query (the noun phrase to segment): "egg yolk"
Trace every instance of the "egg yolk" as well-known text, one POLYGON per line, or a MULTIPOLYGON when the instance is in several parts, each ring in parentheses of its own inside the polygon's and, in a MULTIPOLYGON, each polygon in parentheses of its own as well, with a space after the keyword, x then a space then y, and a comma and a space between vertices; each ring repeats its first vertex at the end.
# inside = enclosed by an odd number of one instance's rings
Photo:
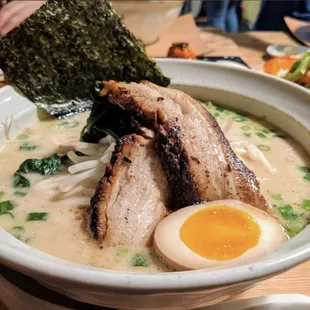
POLYGON ((214 260, 229 260, 240 256, 249 249, 254 247, 258 244, 261 232, 259 226, 253 217, 247 212, 227 206, 214 206, 197 211, 186 219, 180 230, 180 237, 187 247, 197 254, 203 257, 214 260))

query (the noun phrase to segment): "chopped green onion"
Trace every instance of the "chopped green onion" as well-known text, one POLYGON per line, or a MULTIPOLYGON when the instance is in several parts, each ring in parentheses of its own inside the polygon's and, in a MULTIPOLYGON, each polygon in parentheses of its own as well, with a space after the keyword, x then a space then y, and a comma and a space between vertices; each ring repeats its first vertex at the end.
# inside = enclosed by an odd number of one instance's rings
POLYGON ((224 109, 224 110, 223 114, 228 115, 235 115, 235 112, 228 110, 224 109))
POLYGON ((4 213, 0 213, 0 216, 5 215, 7 215, 12 216, 10 217, 14 219, 14 215, 10 212, 2 212, 4 213))
POLYGON ((269 146, 265 145, 258 145, 257 147, 262 151, 270 151, 271 148, 269 146))
POLYGON ((296 219, 298 218, 298 214, 295 213, 293 207, 290 205, 286 205, 282 206, 277 208, 277 209, 280 213, 283 218, 288 219, 296 219))
POLYGON ((117 251, 116 255, 119 256, 126 254, 129 252, 128 248, 122 247, 120 248, 118 248, 117 251))
POLYGON ((266 128, 263 128, 261 131, 264 133, 268 134, 269 132, 270 134, 270 130, 266 128))
POLYGON ((283 200, 283 196, 280 194, 273 194, 272 197, 272 199, 277 200, 283 200))
POLYGON ((27 142, 22 142, 24 143, 20 145, 19 149, 22 151, 31 151, 36 149, 39 147, 36 145, 34 145, 29 142, 25 141, 27 142))
POLYGON ((75 128, 76 127, 80 124, 79 123, 78 121, 62 121, 62 122, 56 125, 57 130, 58 128, 63 129, 75 128))
POLYGON ((137 254, 134 255, 132 261, 132 266, 137 267, 148 267, 148 264, 146 256, 142 254, 137 253, 137 254))
POLYGON ((310 211, 310 200, 306 199, 304 199, 302 203, 302 207, 305 209, 310 211))
POLYGON ((0 202, 0 215, 9 215, 13 218, 14 218, 13 214, 10 212, 8 212, 14 209, 14 207, 13 203, 9 200, 7 201, 0 202))
POLYGON ((29 213, 27 217, 27 221, 45 221, 47 218, 49 214, 45 212, 41 212, 43 213, 29 213))
POLYGON ((15 191, 14 194, 16 196, 23 197, 27 195, 27 193, 25 192, 19 191, 15 191))
POLYGON ((214 118, 219 118, 220 117, 220 113, 216 112, 214 113, 213 114, 214 118))
POLYGON ((301 231, 306 227, 306 222, 304 221, 299 220, 296 220, 292 221, 288 221, 288 222, 284 224, 284 228, 288 231, 289 235, 292 237, 299 233, 301 231))
POLYGON ((244 136, 249 137, 251 137, 251 133, 244 133, 244 136))
POLYGON ((1 191, 0 192, 0 200, 5 194, 5 192, 1 191))
POLYGON ((262 132, 256 132, 256 135, 261 138, 267 138, 267 136, 262 132))
POLYGON ((225 109, 222 107, 216 106, 215 109, 216 110, 220 112, 224 112, 225 109))
POLYGON ((11 229, 13 230, 20 231, 24 231, 25 230, 24 227, 20 226, 15 226, 11 229))
POLYGON ((251 129, 251 127, 249 126, 245 126, 247 125, 241 127, 241 129, 245 131, 247 131, 251 129))
POLYGON ((29 136, 25 134, 21 134, 17 136, 17 139, 20 140, 26 140, 28 137, 29 136))
POLYGON ((300 171, 304 173, 304 174, 303 178, 309 181, 310 181, 310 167, 304 166, 300 166, 299 169, 300 171))
POLYGON ((257 131, 261 131, 265 128, 260 125, 256 124, 256 126, 255 124, 253 128, 257 131))
POLYGON ((243 122, 247 120, 248 118, 241 115, 236 115, 238 116, 233 117, 233 120, 237 122, 243 122))
POLYGON ((26 230, 21 226, 15 226, 10 229, 12 230, 10 230, 12 235, 16 238, 20 240, 21 238, 22 233, 26 230))
POLYGON ((0 214, 4 213, 2 212, 7 212, 13 210, 14 206, 14 204, 9 200, 1 202, 0 203, 0 214))

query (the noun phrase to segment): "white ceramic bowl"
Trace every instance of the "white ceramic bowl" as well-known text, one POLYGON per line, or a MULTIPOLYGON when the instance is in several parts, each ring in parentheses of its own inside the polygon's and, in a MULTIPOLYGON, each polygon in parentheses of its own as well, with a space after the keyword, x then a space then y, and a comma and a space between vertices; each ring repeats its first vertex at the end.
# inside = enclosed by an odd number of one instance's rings
POLYGON ((147 45, 156 42, 159 35, 169 27, 179 15, 183 4, 183 0, 131 0, 112 0, 111 2, 113 7, 118 14, 123 17, 124 23, 128 29, 147 45))
MULTIPOLYGON (((125 309, 184 309, 195 308, 217 303, 243 291, 261 281, 286 270, 310 258, 310 225, 305 230, 277 249, 268 253, 256 262, 246 265, 218 270, 203 270, 157 274, 120 272, 80 265, 59 259, 36 250, 19 241, 0 228, 0 263, 35 279, 44 286, 71 298, 86 303, 125 309)), ((259 117, 264 117, 270 122, 287 132, 303 146, 310 155, 310 92, 292 83, 274 77, 248 70, 195 61, 163 59, 157 61, 167 76, 171 77, 173 87, 182 89, 199 99, 210 100, 223 105, 245 111, 259 117)), ((15 135, 24 127, 38 119, 37 108, 29 101, 15 92, 9 85, 0 90, 0 124, 7 115, 15 115, 15 121, 12 127, 15 135)), ((0 147, 4 140, 4 134, 0 130, 0 147)))

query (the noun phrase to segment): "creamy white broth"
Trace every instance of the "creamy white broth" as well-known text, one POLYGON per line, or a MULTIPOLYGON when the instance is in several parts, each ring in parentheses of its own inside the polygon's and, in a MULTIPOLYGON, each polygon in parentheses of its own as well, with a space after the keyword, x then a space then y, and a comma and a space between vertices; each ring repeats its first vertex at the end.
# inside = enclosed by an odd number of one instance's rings
MULTIPOLYGON (((99 248, 87 230, 87 207, 84 202, 89 200, 89 193, 76 195, 69 192, 66 197, 60 197, 35 189, 35 184, 48 177, 33 173, 27 175, 32 184, 31 188, 16 188, 12 186, 13 175, 23 161, 29 158, 41 158, 56 153, 65 154, 71 141, 78 141, 81 130, 85 124, 88 114, 84 113, 69 120, 69 128, 60 128, 63 121, 51 119, 39 123, 25 129, 22 135, 7 143, 0 153, 0 161, 2 176, 0 183, 0 202, 10 200, 14 203, 14 209, 10 211, 14 218, 8 214, 0 215, 0 226, 22 241, 38 249, 61 258, 80 263, 110 269, 140 271, 166 271, 170 269, 158 260, 152 249, 143 247, 137 248, 129 247, 99 248), (48 212, 47 218, 43 221, 27 221, 27 215, 32 212, 48 212), (29 150, 20 151, 20 146, 25 146, 25 142, 29 150), (25 197, 20 193, 16 196, 16 191, 26 193, 25 197)), ((310 160, 302 149, 290 137, 276 131, 271 131, 272 126, 218 107, 209 104, 207 108, 217 119, 233 147, 238 153, 242 147, 238 147, 239 141, 248 142, 255 146, 259 146, 266 159, 274 171, 267 167, 259 160, 250 160, 246 154, 238 154, 247 166, 254 171, 261 183, 262 192, 273 207, 270 211, 292 235, 303 228, 309 222, 310 210, 303 202, 310 199, 310 180, 304 179, 305 173, 300 170, 300 166, 310 167, 310 160), (281 214, 276 207, 292 206, 293 212, 286 208, 281 214)), ((95 191, 96 182, 87 180, 83 184, 95 191)), ((67 167, 59 173, 65 175, 67 167)))

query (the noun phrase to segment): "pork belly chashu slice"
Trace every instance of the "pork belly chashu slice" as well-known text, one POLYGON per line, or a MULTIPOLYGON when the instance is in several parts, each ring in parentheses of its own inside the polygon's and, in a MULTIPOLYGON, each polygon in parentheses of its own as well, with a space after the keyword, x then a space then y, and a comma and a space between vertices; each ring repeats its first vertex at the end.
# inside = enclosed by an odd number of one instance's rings
POLYGON ((151 125, 157 134, 157 144, 162 166, 167 176, 169 185, 172 192, 173 208, 176 209, 204 201, 212 201, 220 199, 237 199, 261 209, 266 210, 268 205, 260 192, 259 183, 254 173, 246 167, 242 161, 237 157, 213 116, 201 106, 201 104, 181 91, 160 87, 150 82, 134 83, 127 84, 120 82, 110 81, 103 83, 103 87, 99 95, 104 97, 110 103, 128 111, 135 111, 138 119, 151 125))
POLYGON ((151 139, 146 139, 141 136, 133 134, 121 138, 116 147, 111 160, 110 164, 107 168, 105 175, 100 181, 95 194, 91 200, 90 223, 90 227, 93 234, 100 244, 111 245, 147 245, 149 242, 155 228, 161 219, 167 215, 167 208, 169 201, 170 195, 166 177, 161 167, 160 160, 154 149, 154 141, 151 139))

